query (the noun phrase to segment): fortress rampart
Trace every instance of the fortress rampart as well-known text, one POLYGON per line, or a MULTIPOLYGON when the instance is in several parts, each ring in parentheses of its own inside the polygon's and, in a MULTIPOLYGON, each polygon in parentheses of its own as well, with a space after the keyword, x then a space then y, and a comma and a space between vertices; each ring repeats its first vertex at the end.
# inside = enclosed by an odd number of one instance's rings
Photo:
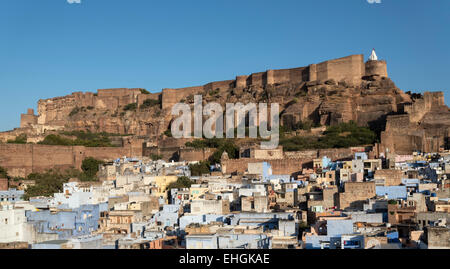
POLYGON ((29 108, 26 114, 21 114, 20 128, 25 128, 38 123, 38 118, 35 114, 34 116, 34 110, 29 108))
POLYGON ((36 172, 43 172, 49 169, 62 169, 75 168, 80 169, 83 160, 88 157, 91 157, 102 160, 112 160, 123 156, 138 157, 142 157, 142 147, 137 144, 130 144, 123 147, 118 147, 92 148, 81 146, 53 146, 33 144, 0 144, 0 166, 6 168, 10 176, 15 177, 25 177, 31 173, 36 172))
POLYGON ((283 175, 289 175, 297 173, 302 170, 302 165, 309 160, 297 159, 264 160, 249 158, 243 158, 241 159, 236 159, 222 160, 222 172, 225 174, 229 174, 237 172, 238 173, 244 173, 248 168, 248 163, 262 162, 266 162, 270 164, 272 169, 272 174, 283 175))
POLYGON ((274 70, 269 70, 248 75, 236 76, 235 80, 227 80, 208 83, 202 86, 198 86, 175 89, 167 88, 158 93, 144 94, 139 88, 129 89, 125 88, 109 89, 99 89, 96 94, 89 92, 75 92, 67 96, 41 100, 38 103, 38 116, 28 113, 22 116, 21 126, 27 126, 31 124, 36 124, 63 126, 71 112, 78 107, 92 107, 101 110, 117 111, 121 107, 123 107, 131 103, 136 103, 140 105, 147 99, 161 100, 161 105, 163 109, 169 109, 175 104, 185 99, 191 95, 200 94, 218 89, 243 88, 252 86, 261 87, 268 85, 288 83, 298 83, 318 80, 323 81, 332 79, 338 82, 345 81, 353 85, 358 85, 364 76, 378 75, 388 77, 387 70, 386 61, 369 61, 364 64, 364 56, 360 54, 327 61, 317 64, 312 64, 308 66, 295 68, 274 70))
POLYGON ((249 75, 244 75, 236 76, 235 80, 229 80, 209 83, 203 86, 174 89, 163 89, 162 94, 162 104, 163 108, 171 108, 174 104, 179 102, 190 95, 200 94, 206 91, 214 90, 218 89, 241 88, 252 86, 262 87, 269 85, 287 83, 298 83, 318 80, 323 81, 332 79, 336 81, 343 81, 357 86, 365 75, 369 76, 376 75, 387 77, 386 61, 371 61, 366 64, 364 62, 364 57, 361 53, 360 55, 353 55, 316 64, 312 64, 308 66, 288 69, 270 70, 249 75))
POLYGON ((358 84, 365 75, 364 56, 362 55, 353 55, 346 57, 337 59, 323 62, 322 63, 310 65, 309 69, 309 81, 313 81, 317 80, 322 81, 332 79, 336 81, 344 81, 349 82, 354 84, 358 84))

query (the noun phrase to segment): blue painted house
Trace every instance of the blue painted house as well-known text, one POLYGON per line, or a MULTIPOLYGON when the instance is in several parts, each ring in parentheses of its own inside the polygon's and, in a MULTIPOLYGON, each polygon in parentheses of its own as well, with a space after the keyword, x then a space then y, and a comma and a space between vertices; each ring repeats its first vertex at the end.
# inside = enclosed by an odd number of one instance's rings
POLYGON ((50 210, 38 211, 26 211, 26 216, 29 223, 33 224, 38 233, 43 233, 58 234, 58 239, 66 239, 75 236, 79 236, 88 235, 97 230, 99 226, 100 210, 100 205, 96 204, 97 205, 84 205, 75 209, 59 210, 55 212, 51 212, 50 210))

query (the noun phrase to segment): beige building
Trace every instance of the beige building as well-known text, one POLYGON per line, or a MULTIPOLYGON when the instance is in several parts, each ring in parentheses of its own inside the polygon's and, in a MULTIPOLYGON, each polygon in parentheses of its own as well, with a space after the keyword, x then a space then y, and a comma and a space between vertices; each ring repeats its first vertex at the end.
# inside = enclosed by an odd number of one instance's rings
POLYGON ((228 214, 230 211, 230 202, 227 200, 193 200, 191 203, 191 214, 195 215, 210 214, 228 214))
POLYGON ((170 184, 175 182, 179 179, 178 178, 177 176, 158 176, 156 177, 155 177, 156 193, 151 193, 154 195, 158 197, 163 197, 166 201, 167 199, 167 189, 170 184))
POLYGON ((208 192, 209 189, 208 186, 196 184, 191 186, 189 190, 190 194, 190 199, 192 200, 196 200, 203 199, 200 197, 205 195, 204 194, 208 192))

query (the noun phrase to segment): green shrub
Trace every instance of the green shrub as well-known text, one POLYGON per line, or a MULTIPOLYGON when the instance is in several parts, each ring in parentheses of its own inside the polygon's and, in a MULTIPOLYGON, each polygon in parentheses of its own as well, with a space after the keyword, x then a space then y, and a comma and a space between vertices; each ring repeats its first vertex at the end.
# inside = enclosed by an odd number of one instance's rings
POLYGON ((215 148, 217 149, 210 158, 209 161, 212 163, 220 163, 221 158, 222 154, 226 151, 230 159, 236 159, 239 155, 239 148, 234 144, 233 140, 229 139, 219 138, 212 138, 210 139, 197 139, 191 142, 185 143, 185 146, 194 148, 198 149, 209 148, 215 148))
POLYGON ((285 105, 287 106, 285 107, 289 107, 297 103, 298 103, 298 98, 295 98, 293 99, 285 105))
POLYGON ((0 166, 0 178, 8 178, 7 169, 0 166))
POLYGON ((168 137, 172 137, 171 130, 169 129, 165 131, 164 134, 165 135, 168 137))
POLYGON ((82 165, 81 167, 84 173, 87 177, 88 178, 92 179, 96 179, 96 175, 99 170, 99 165, 103 164, 104 162, 100 160, 95 159, 95 158, 90 157, 83 160, 82 165))
POLYGON ((175 189, 190 188, 191 186, 194 182, 189 179, 191 178, 184 176, 180 177, 179 177, 176 182, 173 182, 169 184, 168 189, 175 189))
POLYGON ((145 89, 140 89, 141 93, 144 94, 150 94, 150 92, 145 89))
POLYGON ((35 181, 35 186, 29 186, 25 191, 24 199, 27 200, 31 197, 41 196, 50 197, 54 195, 54 193, 60 193, 63 189, 63 184, 68 182, 72 178, 77 178, 81 181, 95 181, 99 179, 95 176, 98 171, 98 165, 102 163, 101 161, 92 158, 88 158, 83 161, 82 166, 83 172, 73 168, 65 170, 63 173, 58 170, 49 170, 43 173, 32 173, 28 175, 26 179, 35 181))
POLYGON ((27 142, 27 135, 25 134, 21 134, 18 136, 13 140, 8 140, 7 143, 12 144, 26 144, 27 142))
POLYGON ((163 156, 161 155, 155 154, 151 154, 150 157, 153 161, 155 161, 163 159, 163 156))
POLYGON ((81 111, 79 107, 75 107, 75 109, 74 107, 70 113, 69 112, 69 117, 71 117, 77 114, 81 111))
POLYGON ((218 94, 220 91, 218 87, 217 89, 213 90, 212 89, 209 93, 210 96, 214 96, 218 94))
MULTIPOLYGON (((307 131, 311 130, 311 128, 318 127, 321 125, 319 124, 317 124, 310 120, 306 120, 304 121, 300 121, 296 123, 292 126, 283 126, 283 129, 280 129, 281 132, 281 130, 286 131, 308 130, 307 131)), ((282 136, 281 133, 280 136, 282 136)))
POLYGON ((113 134, 101 133, 95 133, 80 131, 73 131, 71 132, 61 132, 62 135, 67 136, 74 136, 76 137, 75 141, 69 138, 54 134, 49 135, 45 137, 43 141, 42 141, 37 144, 50 145, 75 146, 98 147, 115 147, 111 143, 110 136, 113 136, 113 134))
POLYGON ((210 163, 206 161, 202 161, 197 164, 190 164, 189 166, 191 173, 192 176, 201 176, 201 175, 210 173, 210 163))
POLYGON ((55 145, 70 146, 74 145, 74 141, 70 139, 57 135, 53 134, 50 134, 45 137, 43 141, 38 142, 38 144, 49 145, 55 145))
POLYGON ((311 149, 340 148, 345 148, 370 144, 374 143, 376 138, 376 134, 368 128, 357 126, 353 121, 348 123, 344 123, 334 126, 328 127, 323 136, 318 138, 310 136, 298 136, 287 138, 281 138, 280 143, 286 151, 297 151, 311 149))
POLYGON ((159 99, 158 100, 152 99, 146 99, 140 107, 142 109, 143 109, 155 106, 160 106, 161 103, 159 99))
POLYGON ((239 149, 233 142, 229 141, 228 141, 224 143, 213 153, 214 154, 210 157, 210 161, 213 163, 220 163, 221 161, 222 154, 225 152, 227 152, 229 158, 232 159, 237 159, 235 158, 239 157, 239 149))
POLYGON ((63 189, 63 184, 69 182, 67 181, 75 175, 69 172, 63 173, 54 170, 50 170, 44 173, 33 173, 28 175, 27 179, 36 181, 34 186, 30 186, 25 190, 24 199, 27 200, 31 197, 41 196, 50 197, 55 193, 61 192, 63 189))
POLYGON ((136 104, 138 103, 132 103, 130 104, 129 104, 124 107, 124 111, 131 111, 136 110, 138 105, 136 104))

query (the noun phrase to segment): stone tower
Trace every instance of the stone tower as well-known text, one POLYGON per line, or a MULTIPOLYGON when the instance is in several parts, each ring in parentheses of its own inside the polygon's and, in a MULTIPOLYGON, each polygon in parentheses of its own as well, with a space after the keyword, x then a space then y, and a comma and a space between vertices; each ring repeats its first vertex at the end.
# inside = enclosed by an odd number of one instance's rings
POLYGON ((374 48, 368 60, 365 64, 365 75, 368 76, 373 76, 388 77, 387 69, 387 65, 386 61, 382 60, 379 61, 374 48))

